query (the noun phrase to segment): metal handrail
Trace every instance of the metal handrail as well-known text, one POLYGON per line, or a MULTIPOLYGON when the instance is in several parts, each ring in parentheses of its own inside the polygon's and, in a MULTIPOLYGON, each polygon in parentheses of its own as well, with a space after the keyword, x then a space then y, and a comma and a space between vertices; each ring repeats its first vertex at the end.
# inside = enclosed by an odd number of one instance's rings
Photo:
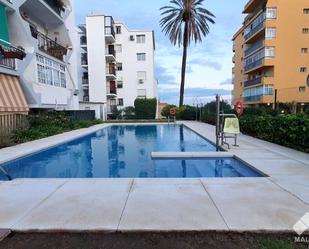
POLYGON ((8 179, 10 182, 12 179, 12 178, 4 168, 0 165, 0 170, 8 179))

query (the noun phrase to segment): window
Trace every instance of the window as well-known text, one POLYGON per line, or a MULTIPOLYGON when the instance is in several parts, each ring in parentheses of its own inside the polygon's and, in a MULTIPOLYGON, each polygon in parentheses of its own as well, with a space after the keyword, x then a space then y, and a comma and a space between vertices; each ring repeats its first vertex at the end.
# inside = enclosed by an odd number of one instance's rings
POLYGON ((305 14, 309 14, 309 8, 305 8, 304 10, 303 8, 303 13, 305 14))
POLYGON ((273 7, 271 8, 267 8, 266 11, 266 18, 269 19, 276 19, 277 17, 277 8, 273 7))
POLYGON ((118 89, 122 89, 123 87, 123 81, 117 81, 117 87, 118 89))
POLYGON ((146 54, 144 53, 137 53, 137 60, 140 61, 146 61, 146 54))
POLYGON ((137 35, 136 38, 137 43, 145 43, 146 41, 146 36, 144 35, 137 35))
POLYGON ((309 34, 309 28, 303 28, 302 32, 304 33, 302 34, 309 34))
POLYGON ((37 79, 39 83, 45 84, 53 86, 66 88, 66 81, 65 66, 57 62, 45 57, 38 54, 36 55, 37 67, 37 79))
POLYGON ((307 72, 307 67, 301 67, 300 70, 300 72, 304 73, 307 72))
POLYGON ((146 89, 139 89, 137 90, 137 94, 138 96, 136 97, 141 98, 146 98, 147 97, 146 94, 146 89))
POLYGON ((118 99, 118 106, 124 106, 124 102, 123 99, 118 99))
POLYGON ((265 38, 267 39, 271 39, 276 38, 276 28, 274 28, 268 27, 267 29, 266 27, 266 31, 265 38))
POLYGON ((116 26, 116 34, 121 34, 122 33, 121 26, 116 26))
POLYGON ((122 71, 123 69, 123 64, 121 63, 117 63, 117 71, 122 71))
POLYGON ((301 53, 306 54, 308 53, 308 48, 302 48, 301 51, 301 53))
POLYGON ((275 48, 273 47, 266 47, 265 50, 265 57, 270 57, 271 58, 275 57, 275 48))
POLYGON ((137 74, 138 83, 141 84, 143 84, 145 82, 146 78, 146 71, 138 71, 137 74))
POLYGON ((306 90, 307 89, 303 86, 302 86, 300 87, 299 88, 299 92, 305 92, 306 90))
POLYGON ((117 44, 116 46, 115 44, 115 49, 116 53, 121 53, 122 51, 122 45, 121 44, 117 44))

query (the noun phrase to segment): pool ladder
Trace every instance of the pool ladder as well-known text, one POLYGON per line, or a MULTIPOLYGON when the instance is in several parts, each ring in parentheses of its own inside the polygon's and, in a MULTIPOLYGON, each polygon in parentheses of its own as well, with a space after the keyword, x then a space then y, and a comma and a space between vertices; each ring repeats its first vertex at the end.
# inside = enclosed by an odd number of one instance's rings
POLYGON ((0 165, 0 170, 8 179, 10 182, 12 179, 12 178, 4 168, 0 165))

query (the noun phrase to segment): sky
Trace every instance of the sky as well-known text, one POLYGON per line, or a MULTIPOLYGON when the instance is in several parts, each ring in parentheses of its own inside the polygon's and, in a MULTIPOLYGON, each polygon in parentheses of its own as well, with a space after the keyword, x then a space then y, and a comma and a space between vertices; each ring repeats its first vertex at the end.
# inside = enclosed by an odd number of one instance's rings
MULTIPOLYGON (((189 48, 185 92, 185 104, 204 104, 214 99, 215 94, 221 94, 225 100, 230 100, 232 87, 231 81, 232 75, 232 40, 233 34, 240 28, 243 18, 242 11, 245 4, 248 0, 204 0, 204 6, 216 16, 216 24, 210 26, 210 33, 202 43, 194 44, 189 48)), ((167 37, 161 32, 161 28, 159 24, 160 18, 160 7, 170 4, 168 0, 75 0, 76 16, 76 20, 77 24, 85 23, 85 16, 88 14, 105 14, 112 15, 116 21, 124 21, 130 29, 150 29, 155 31, 156 47, 155 57, 156 73, 156 77, 159 82, 158 88, 160 101, 172 104, 178 104, 179 100, 179 94, 182 57, 182 48, 172 45, 167 37)))

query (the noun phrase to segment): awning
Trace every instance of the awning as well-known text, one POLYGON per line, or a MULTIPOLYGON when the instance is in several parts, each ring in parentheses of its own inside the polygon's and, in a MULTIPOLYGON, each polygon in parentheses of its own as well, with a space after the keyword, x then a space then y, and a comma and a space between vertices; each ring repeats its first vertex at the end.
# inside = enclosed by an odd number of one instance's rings
POLYGON ((14 76, 4 74, 0 74, 0 114, 9 113, 24 113, 24 114, 28 113, 29 109, 23 92, 18 78, 14 76))

